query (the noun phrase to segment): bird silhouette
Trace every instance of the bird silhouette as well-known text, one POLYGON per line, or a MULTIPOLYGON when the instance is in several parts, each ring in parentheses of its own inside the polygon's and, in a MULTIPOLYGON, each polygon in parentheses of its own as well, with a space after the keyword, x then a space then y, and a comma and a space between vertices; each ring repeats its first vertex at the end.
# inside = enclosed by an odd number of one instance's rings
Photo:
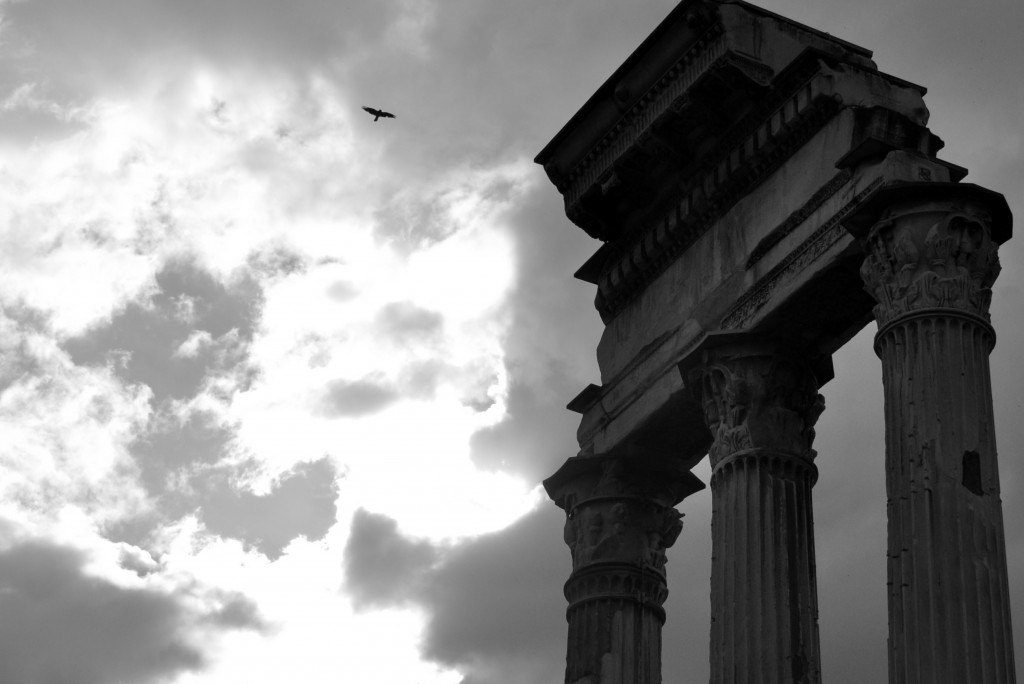
POLYGON ((363 105, 362 109, 374 116, 374 123, 380 118, 396 118, 394 114, 370 107, 364 106, 363 105))

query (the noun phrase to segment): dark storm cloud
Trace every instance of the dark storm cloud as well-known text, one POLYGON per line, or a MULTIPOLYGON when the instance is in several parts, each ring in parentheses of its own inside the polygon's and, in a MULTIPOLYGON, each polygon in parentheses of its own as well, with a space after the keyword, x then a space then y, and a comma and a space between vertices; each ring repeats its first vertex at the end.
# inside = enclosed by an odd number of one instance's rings
POLYGON ((593 286, 573 279, 572 274, 599 245, 563 218, 557 193, 541 185, 523 198, 509 215, 519 268, 514 287, 507 303, 512 319, 505 343, 510 383, 506 417, 496 425, 477 432, 471 442, 473 460, 482 467, 518 473, 534 483, 551 474, 567 458, 577 453, 576 432, 580 417, 565 408, 566 404, 590 383, 600 382, 594 349, 603 328, 593 304, 593 286))
POLYGON ((564 670, 565 606, 560 587, 571 570, 568 552, 562 541, 563 515, 553 506, 543 506, 506 529, 454 547, 446 556, 432 577, 423 599, 430 612, 423 640, 424 654, 439 663, 460 669, 466 677, 463 681, 475 684, 531 684, 544 681, 560 681, 564 670))
POLYGON ((415 602, 428 610, 428 620, 423 639, 424 656, 444 666, 459 668, 468 684, 532 684, 543 681, 559 681, 564 665, 564 604, 559 577, 569 575, 569 558, 561 539, 562 516, 556 508, 546 506, 531 513, 507 529, 452 546, 439 547, 401 535, 393 519, 359 510, 353 520, 350 539, 345 550, 345 588, 358 608, 385 608, 415 602))
POLYGON ((168 262, 155 276, 156 291, 139 300, 130 302, 109 321, 65 342, 63 346, 77 365, 104 365, 110 362, 124 382, 145 384, 151 388, 155 402, 193 397, 202 387, 210 373, 232 367, 244 361, 260 314, 262 291, 258 283, 245 273, 229 283, 223 283, 191 261, 183 259, 168 262), (196 341, 193 350, 181 347, 190 339, 196 341))
POLYGON ((383 307, 376 317, 376 325, 381 332, 395 342, 411 342, 428 340, 436 335, 442 330, 444 322, 443 316, 438 312, 422 308, 410 302, 406 301, 389 303, 383 307))
POLYGON ((344 550, 344 578, 345 588, 353 603, 359 609, 400 605, 418 596, 428 572, 436 561, 439 552, 430 543, 408 539, 399 533, 396 522, 391 518, 359 509, 353 517, 349 539, 344 550))
POLYGON ((226 473, 210 474, 195 484, 202 491, 200 516, 209 531, 222 536, 235 538, 258 549, 272 560, 276 560, 291 541, 301 535, 311 540, 321 540, 336 520, 337 472, 332 462, 326 457, 317 461, 299 464, 276 481, 268 494, 260 495, 237 490, 226 473))
POLYGON ((128 681, 140 684, 163 681, 181 672, 201 670, 207 659, 200 647, 183 638, 193 624, 204 622, 226 629, 261 629, 261 623, 251 603, 239 597, 230 597, 219 610, 200 614, 177 596, 148 589, 126 588, 83 574, 84 556, 77 551, 45 542, 23 542, 0 552, 0 681, 24 684, 51 684, 58 681, 79 684, 115 684, 128 681))
MULTIPOLYGON (((557 371, 569 378, 587 378, 587 382, 598 383, 595 348, 604 328, 593 303, 596 290, 593 285, 575 279, 572 274, 597 250, 601 243, 588 237, 585 233, 566 219, 560 197, 545 180, 540 180, 537 186, 525 195, 508 217, 512 234, 515 238, 516 262, 519 266, 511 301, 513 320, 506 347, 514 362, 520 364, 532 383, 550 376, 553 364, 563 366, 557 371)), ((567 398, 566 402, 585 387, 584 382, 567 398)))
MULTIPOLYGON (((540 395, 523 382, 513 379, 507 398, 507 414, 498 424, 476 431, 470 440, 472 462, 484 469, 517 473, 531 482, 537 482, 551 474, 565 460, 578 452, 575 436, 580 416, 565 409, 565 403, 573 396, 574 388, 564 381, 544 387, 544 395, 540 395)), ((515 378, 515 367, 511 372, 515 378)))
POLYGON ((321 409, 328 417, 356 417, 373 414, 382 410, 399 399, 400 395, 395 389, 378 381, 368 378, 354 381, 344 380, 336 380, 329 384, 324 398, 321 403, 321 409))

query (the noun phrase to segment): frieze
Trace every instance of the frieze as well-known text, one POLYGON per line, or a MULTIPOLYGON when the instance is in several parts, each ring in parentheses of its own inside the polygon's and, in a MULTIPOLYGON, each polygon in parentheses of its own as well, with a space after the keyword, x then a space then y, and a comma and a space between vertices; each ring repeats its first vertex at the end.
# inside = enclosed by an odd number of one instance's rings
POLYGON ((884 182, 884 178, 878 177, 817 229, 812 234, 742 296, 721 321, 720 329, 733 330, 746 327, 751 318, 768 302, 776 288, 783 282, 801 272, 842 239, 847 233, 841 222, 884 182))
POLYGON ((999 273, 998 246, 992 238, 992 218, 988 211, 975 204, 953 201, 935 202, 911 208, 897 207, 886 212, 870 230, 864 242, 866 257, 861 270, 866 289, 878 303, 874 310, 880 328, 904 314, 924 309, 949 309, 975 315, 988 321, 992 293, 991 287, 999 273))
POLYGON ((767 236, 759 242, 752 252, 746 264, 748 271, 775 246, 806 220, 841 188, 847 184, 853 176, 851 170, 845 169, 835 175, 812 195, 810 199, 769 232, 767 236))

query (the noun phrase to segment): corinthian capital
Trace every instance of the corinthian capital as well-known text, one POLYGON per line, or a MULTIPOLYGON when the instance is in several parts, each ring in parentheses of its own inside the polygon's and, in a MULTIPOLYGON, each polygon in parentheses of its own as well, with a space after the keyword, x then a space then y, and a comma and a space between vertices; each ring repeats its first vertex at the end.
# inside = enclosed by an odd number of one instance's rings
POLYGON ((817 384, 808 367, 796 359, 770 354, 754 354, 721 358, 703 367, 701 382, 702 401, 708 425, 714 438, 710 454, 713 467, 730 454, 757 448, 813 459, 814 424, 824 409, 824 399, 817 391, 817 384))
POLYGON ((906 314, 924 310, 945 310, 973 315, 988 321, 992 285, 999 272, 998 245, 1009 237, 1011 218, 1004 197, 974 185, 947 183, 906 183, 884 188, 869 200, 847 223, 847 228, 861 240, 865 253, 861 273, 866 289, 876 301, 875 315, 880 327, 906 314))
POLYGON ((893 207, 871 228, 865 241, 866 257, 861 269, 866 289, 878 303, 874 311, 880 326, 906 313, 924 309, 950 309, 962 311, 988 319, 992 285, 1000 270, 996 244, 992 237, 992 221, 990 213, 983 207, 973 202, 941 201, 893 207))
POLYGON ((685 383, 696 390, 704 412, 707 426, 714 441, 709 453, 713 469, 728 456, 752 450, 766 451, 779 456, 789 456, 809 462, 813 459, 814 425, 824 409, 824 399, 817 391, 820 382, 831 378, 831 361, 826 355, 814 358, 799 354, 784 342, 751 333, 712 333, 680 367, 685 383))
POLYGON ((578 456, 570 459, 544 483, 549 494, 566 513, 564 540, 571 550, 574 571, 596 563, 619 562, 664 572, 666 549, 672 546, 682 529, 681 514, 673 508, 680 500, 705 486, 680 461, 668 458, 652 457, 648 454, 633 453, 614 456, 578 456))

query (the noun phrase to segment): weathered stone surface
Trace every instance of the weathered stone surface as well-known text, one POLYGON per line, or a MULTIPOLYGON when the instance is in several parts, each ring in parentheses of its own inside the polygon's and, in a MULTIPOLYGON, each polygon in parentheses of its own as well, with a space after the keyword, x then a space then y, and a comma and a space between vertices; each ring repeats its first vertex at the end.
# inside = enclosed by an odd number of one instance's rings
POLYGON ((888 503, 889 657, 890 683, 1014 682, 1013 642, 988 357, 996 339, 989 320, 990 288, 999 270, 996 245, 1009 237, 1008 214, 1001 196, 970 186, 915 186, 891 188, 880 216, 870 210, 860 219, 867 254, 862 271, 867 289, 876 296, 879 327, 875 345, 883 366, 886 427, 886 480, 888 503))
POLYGON ((885 378, 889 507, 890 657, 892 682, 1011 682, 1014 678, 987 355, 995 338, 987 316, 992 284, 998 272, 997 245, 1009 237, 1010 215, 1002 196, 961 182, 967 170, 936 157, 944 143, 928 130, 923 88, 878 71, 867 50, 740 1, 683 0, 536 157, 564 197, 566 215, 602 245, 575 275, 596 286, 595 305, 606 326, 597 350, 601 385, 589 385, 568 406, 580 414, 579 451, 544 486, 567 515, 565 537, 574 562, 567 588, 569 632, 567 683, 659 682, 665 550, 680 533, 676 504, 698 487, 686 474, 709 450, 713 469, 712 682, 815 682, 820 680, 811 500, 814 478, 813 425, 823 406, 817 389, 831 378, 830 355, 874 318, 880 323, 876 343, 885 378))
POLYGON ((634 454, 632 458, 572 458, 544 484, 549 494, 566 513, 564 538, 573 559, 573 571, 566 585, 568 636, 566 682, 653 684, 660 681, 661 629, 666 617, 662 606, 668 594, 665 571, 665 550, 675 542, 682 529, 681 515, 674 507, 684 497, 705 487, 696 477, 670 459, 634 454))
POLYGON ((807 359, 782 345, 744 335, 719 335, 707 341, 697 353, 700 358, 683 371, 695 377, 709 427, 716 438, 709 453, 712 467, 711 683, 716 684, 780 684, 821 682, 811 489, 818 475, 813 460, 814 425, 824 408, 817 381, 807 359))
POLYGON ((708 331, 799 328, 809 344, 836 349, 871 319, 872 300, 861 290, 857 274, 860 250, 841 222, 885 183, 926 179, 942 183, 961 178, 964 170, 934 157, 943 143, 928 131, 924 89, 878 71, 868 51, 747 4, 687 0, 681 3, 536 157, 565 197, 567 215, 604 244, 576 275, 597 285, 597 307, 607 325, 598 349, 602 386, 576 407, 583 415, 578 436, 582 452, 607 453, 667 428, 667 416, 689 412, 675 368, 708 331), (847 304, 826 317, 806 316, 805 299, 826 290, 847 304))
MULTIPOLYGON (((973 186, 914 185, 904 190, 928 191, 929 197, 900 199, 898 195, 890 195, 895 203, 886 210, 864 239, 866 255, 861 271, 868 290, 878 303, 873 312, 880 327, 909 312, 937 308, 964 312, 987 319, 992 285, 999 273, 998 244, 1009 236, 994 233, 992 213, 980 192, 969 193, 973 186)), ((996 209, 1003 209, 997 199, 996 209)))

